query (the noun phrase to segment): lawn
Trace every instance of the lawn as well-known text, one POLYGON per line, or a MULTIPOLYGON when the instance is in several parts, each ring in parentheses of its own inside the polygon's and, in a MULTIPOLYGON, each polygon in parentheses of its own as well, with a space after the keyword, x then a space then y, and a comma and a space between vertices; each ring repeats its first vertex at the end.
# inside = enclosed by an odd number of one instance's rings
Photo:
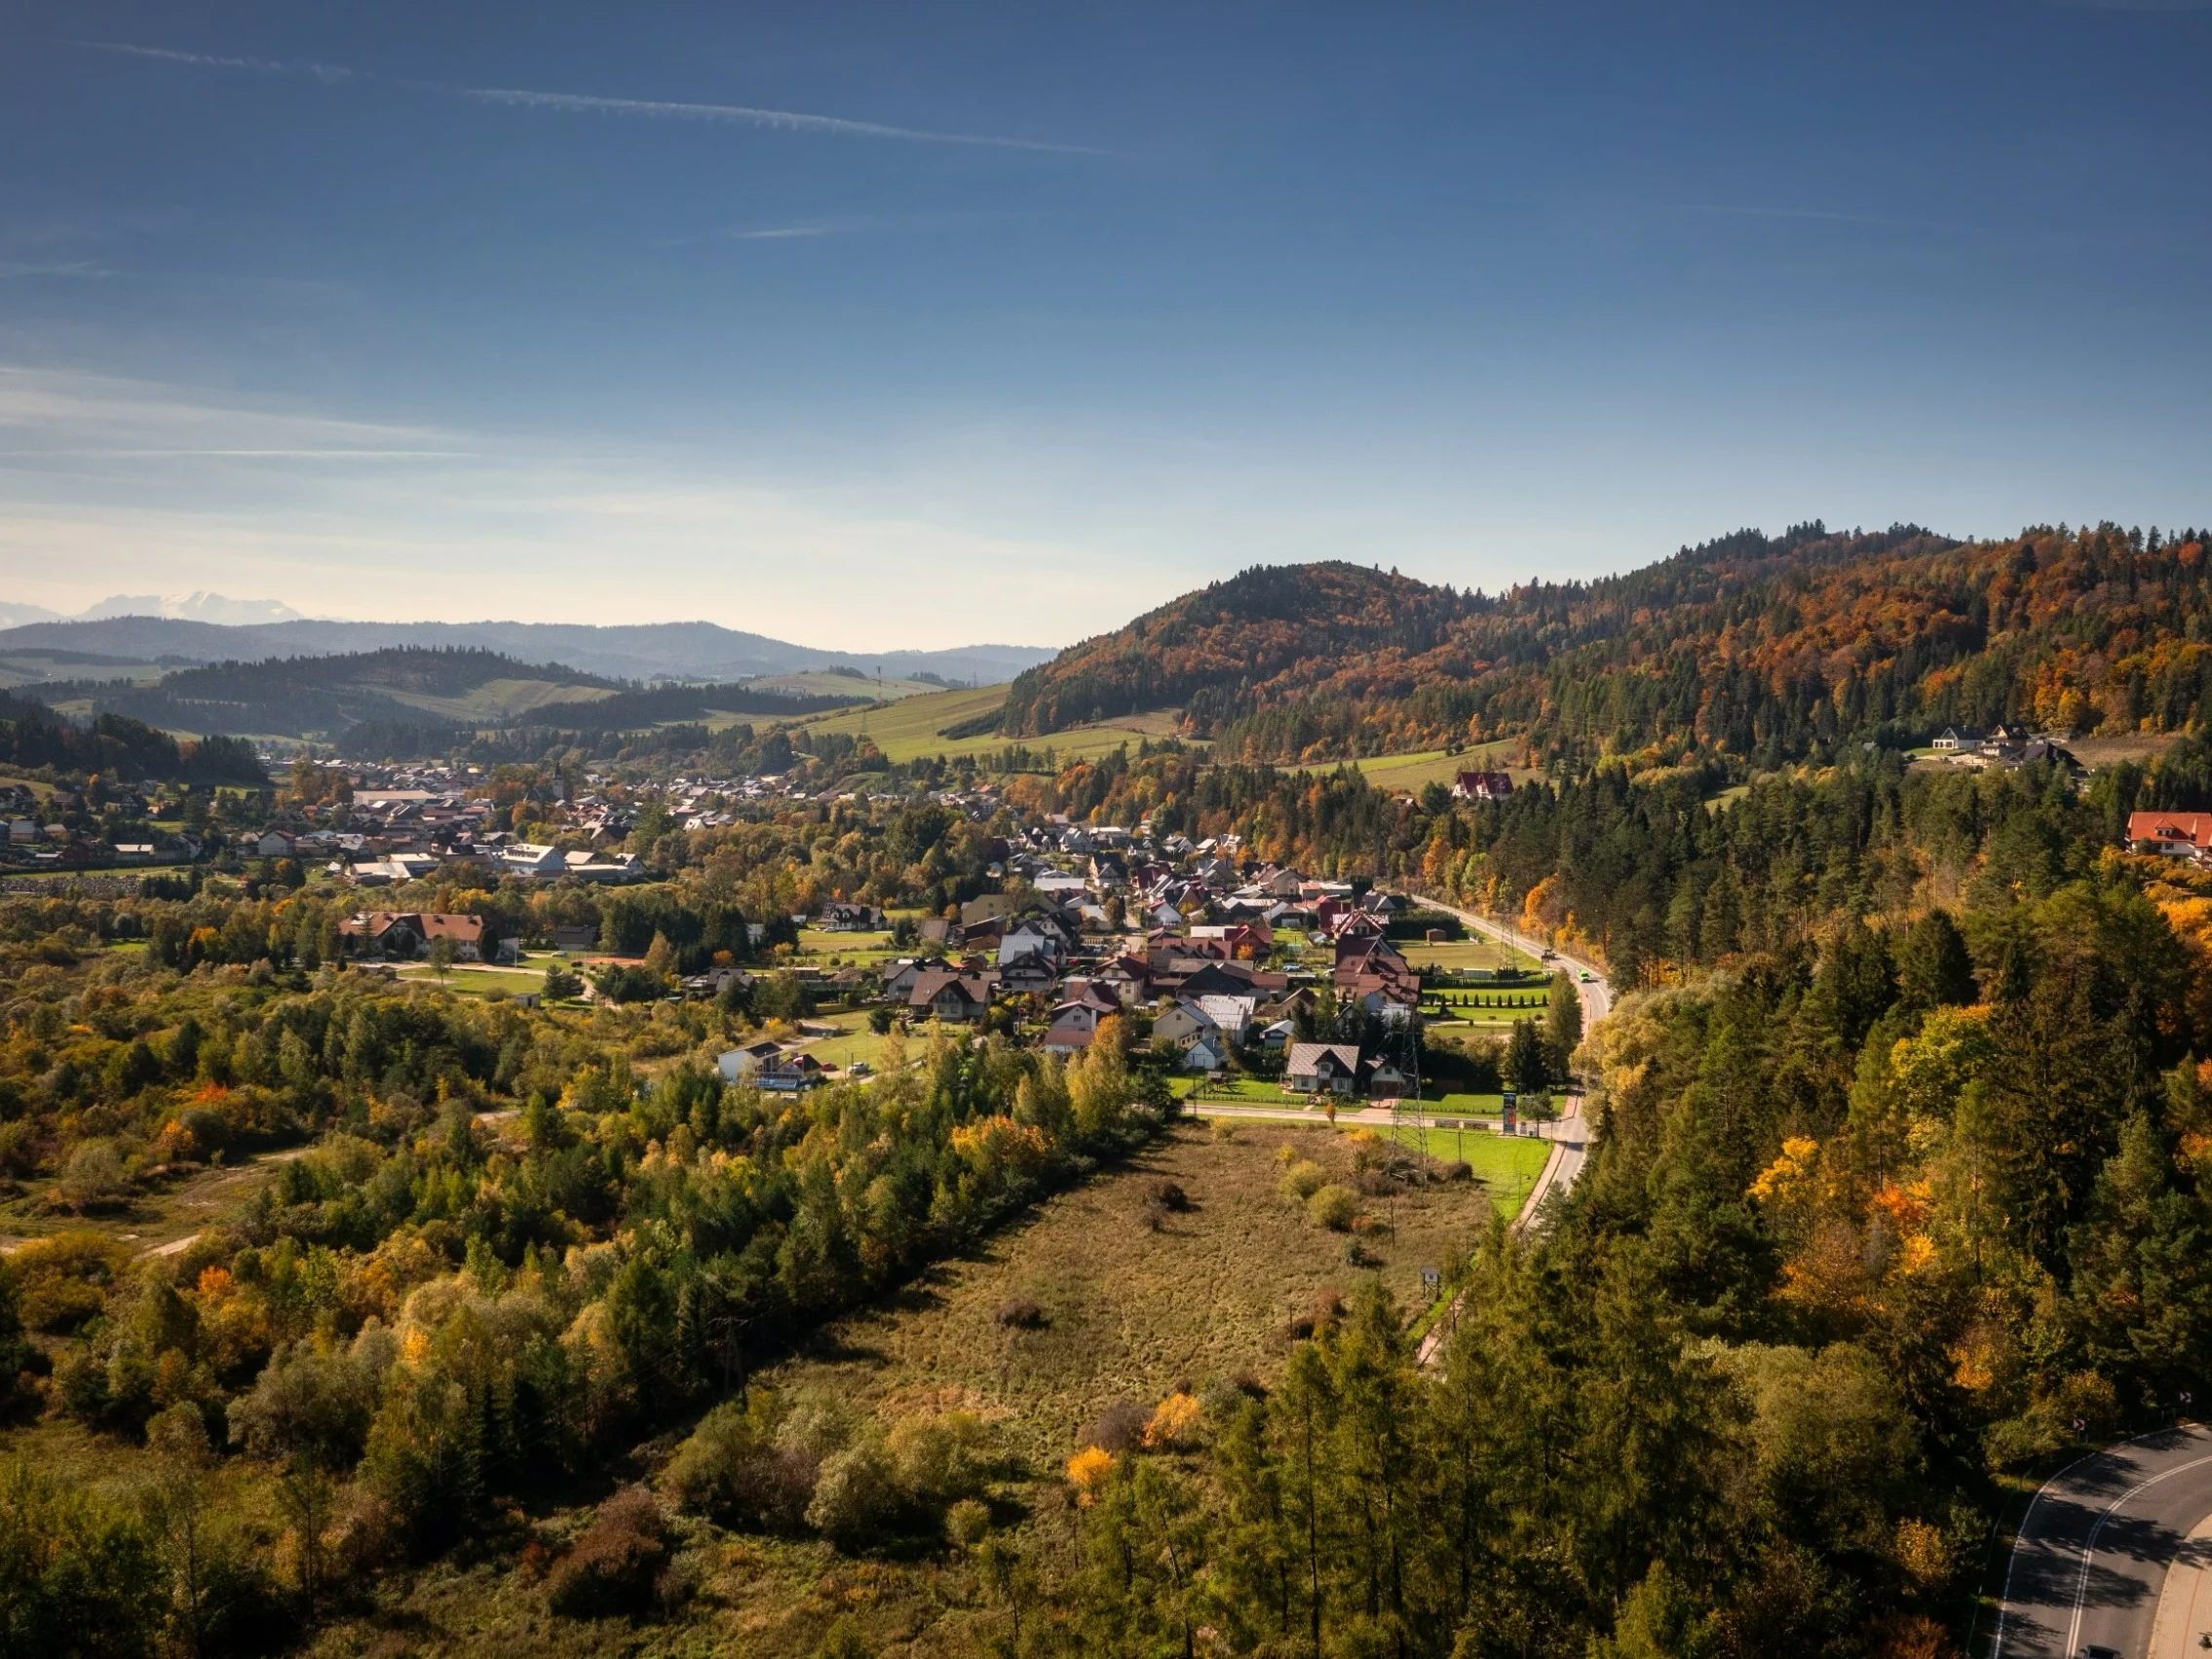
POLYGON ((830 931, 808 926, 799 930, 798 947, 801 959, 809 959, 807 965, 823 965, 827 958, 837 957, 848 962, 874 962, 883 961, 897 954, 890 931, 830 931))
MULTIPOLYGON (((811 1023, 830 1024, 838 1028, 839 1036, 812 1040, 805 1047, 820 1064, 837 1066, 841 1071, 856 1062, 862 1062, 879 1071, 885 1037, 869 1030, 865 1009, 818 1016, 811 1023)), ((922 1044, 912 1043, 909 1051, 918 1056, 922 1044)))
MULTIPOLYGON (((1082 1426, 1118 1400, 1150 1407, 1177 1384, 1278 1376, 1291 1348, 1286 1326, 1327 1285, 1350 1295, 1359 1279, 1379 1276, 1410 1314, 1422 1306, 1421 1268, 1449 1266, 1489 1223, 1483 1188, 1468 1184, 1435 1185, 1371 1203, 1397 1229, 1366 1240, 1378 1267, 1347 1266, 1344 1236, 1318 1228, 1276 1194, 1282 1146, 1349 1182, 1356 1149, 1347 1137, 1296 1126, 1239 1124, 1229 1140, 1188 1125, 1142 1155, 1135 1166, 1059 1195, 967 1258, 928 1271, 885 1303, 841 1321, 753 1380, 780 1390, 827 1390, 884 1417, 947 1409, 971 1410, 989 1422, 1015 1464, 996 1506, 1024 1552, 1061 1569, 1072 1526, 1059 1471, 1082 1426), (1163 1179, 1182 1188, 1192 1205, 1154 1230, 1145 1211, 1151 1186, 1163 1179), (1036 1330, 1000 1326, 995 1312, 1015 1298, 1037 1302, 1046 1322, 1036 1330)), ((375 1606, 324 1633, 311 1653, 484 1659, 610 1654, 781 1659, 817 1653, 833 1619, 850 1615, 867 1652, 917 1659, 973 1652, 1003 1626, 971 1566, 943 1553, 871 1559, 843 1555, 818 1539, 740 1534, 686 1522, 686 1560, 698 1568, 698 1593, 667 1623, 572 1623, 548 1614, 543 1589, 515 1566, 524 1527, 494 1527, 469 1551, 425 1568, 375 1606)), ((640 1449, 629 1478, 648 1476, 673 1438, 640 1449)), ((536 1519, 545 1530, 571 1530, 582 1518, 570 1510, 536 1519)))
MULTIPOLYGON (((544 991, 545 966, 506 968, 457 962, 446 976, 443 988, 461 993, 479 996, 494 990, 502 990, 510 994, 544 991)), ((398 976, 400 980, 437 982, 437 977, 427 964, 415 962, 398 968, 398 976)))
POLYGON ((1449 972, 1478 971, 1488 973, 1502 967, 1512 970, 1535 971, 1542 966, 1535 958, 1501 942, 1472 933, 1462 940, 1434 942, 1411 939, 1395 941, 1410 965, 1449 972))

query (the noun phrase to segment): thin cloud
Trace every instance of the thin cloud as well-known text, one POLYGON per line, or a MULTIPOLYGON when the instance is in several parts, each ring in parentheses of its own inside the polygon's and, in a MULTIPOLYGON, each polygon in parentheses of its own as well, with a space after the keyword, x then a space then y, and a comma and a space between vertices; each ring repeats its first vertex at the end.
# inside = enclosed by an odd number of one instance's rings
MULTIPOLYGON (((1099 156, 1107 153, 1092 147, 992 134, 944 132, 806 112, 729 103, 629 98, 510 88, 466 87, 428 81, 404 80, 392 83, 415 91, 492 106, 745 126, 797 132, 1045 153, 1099 156)), ((314 78, 326 84, 379 79, 373 73, 309 61, 280 61, 255 57, 211 55, 130 43, 62 38, 58 45, 227 71, 314 78)))
POLYGON ((0 280, 38 278, 69 278, 101 279, 113 274, 107 268, 91 261, 52 262, 41 263, 0 260, 0 280))
POLYGON ((815 114, 734 104, 623 98, 512 89, 433 87, 427 90, 453 93, 485 103, 518 107, 754 126, 780 130, 944 144, 1006 148, 1053 153, 1098 155, 1105 152, 1087 147, 998 135, 947 132, 815 114))
POLYGON ((345 67, 310 61, 287 62, 250 57, 203 54, 127 43, 64 38, 58 43, 93 51, 180 63, 195 66, 263 74, 304 76, 331 84, 355 78, 355 72, 345 67))
POLYGON ((725 233, 730 241, 776 241, 819 238, 857 227, 809 224, 735 230, 725 233))

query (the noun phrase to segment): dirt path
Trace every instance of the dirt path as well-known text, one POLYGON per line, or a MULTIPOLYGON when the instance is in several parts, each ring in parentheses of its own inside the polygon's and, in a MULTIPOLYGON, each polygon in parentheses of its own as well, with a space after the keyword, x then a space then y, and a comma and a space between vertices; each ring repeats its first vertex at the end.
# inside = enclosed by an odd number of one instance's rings
MULTIPOLYGON (((182 1236, 144 1243, 146 1233, 161 1234, 173 1225, 193 1221, 193 1212, 210 1212, 228 1207, 242 1196, 244 1187, 257 1177, 265 1177, 273 1166, 295 1160, 314 1149, 305 1145, 258 1154, 240 1164, 216 1166, 204 1171, 172 1189, 142 1200, 144 1220, 76 1218, 56 1231, 89 1229, 109 1233, 120 1241, 140 1246, 140 1256, 167 1257, 182 1253, 200 1237, 205 1227, 194 1226, 182 1236)), ((0 1237, 0 1255, 9 1254, 51 1234, 0 1237)))

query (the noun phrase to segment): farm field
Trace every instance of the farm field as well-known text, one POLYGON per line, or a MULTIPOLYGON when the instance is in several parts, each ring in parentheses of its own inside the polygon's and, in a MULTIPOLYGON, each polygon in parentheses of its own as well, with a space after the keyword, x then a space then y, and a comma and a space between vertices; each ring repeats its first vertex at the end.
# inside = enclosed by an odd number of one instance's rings
POLYGON ((551 680, 503 678, 486 681, 460 697, 443 697, 384 688, 391 697, 413 707, 464 721, 474 719, 499 720, 512 717, 552 702, 598 701, 615 694, 604 689, 563 684, 551 680))
POLYGON ((1460 771, 1509 770, 1518 784, 1536 773, 1504 767, 1504 758, 1516 751, 1518 740, 1509 738, 1468 747, 1453 755, 1442 749, 1358 759, 1351 763, 1377 787, 1417 792, 1431 781, 1449 785, 1460 771))
MULTIPOLYGON (((871 675, 860 679, 820 669, 758 677, 744 682, 747 689, 800 696, 862 697, 890 700, 938 694, 946 689, 922 681, 893 677, 878 679, 871 675)), ((864 668, 865 664, 858 661, 853 665, 864 668)))
MULTIPOLYGON (((1356 1147, 1350 1137, 1293 1126, 1240 1124, 1227 1141, 1186 1125, 1120 1171, 1054 1198, 973 1255, 925 1273, 884 1304, 842 1320, 753 1381, 783 1393, 829 1394, 886 1418, 956 1408, 982 1416, 1011 1460, 994 1508, 1025 1553, 1064 1551, 1071 1518, 1059 1472, 1081 1426, 1121 1401, 1148 1409, 1181 1382, 1203 1389, 1247 1374, 1272 1382, 1288 1354, 1287 1324, 1327 1286, 1349 1295, 1361 1277, 1380 1275, 1410 1315, 1422 1306, 1421 1267, 1445 1265, 1489 1224, 1483 1188, 1468 1184, 1432 1186, 1373 1202, 1377 1215, 1393 1208, 1397 1231, 1368 1240, 1379 1267, 1348 1267, 1343 1236, 1317 1227, 1277 1195, 1281 1147, 1349 1182, 1356 1147), (1154 1230, 1145 1208, 1158 1181, 1175 1182, 1192 1202, 1154 1230), (1037 1303, 1043 1323, 1035 1329, 1001 1326, 996 1311, 1017 1298, 1037 1303)), ((820 1539, 732 1533, 697 1521, 681 1524, 697 1588, 686 1606, 664 1622, 573 1622, 550 1616, 542 1588, 515 1565, 527 1538, 573 1532, 580 1511, 515 1518, 470 1551, 402 1581, 371 1610, 327 1630, 309 1650, 327 1659, 365 1654, 488 1659, 606 1653, 777 1659, 816 1653, 835 1618, 852 1618, 866 1651, 924 1659, 968 1651, 1004 1626, 972 1565, 942 1551, 892 1558, 848 1557, 820 1539)), ((649 1480, 670 1441, 639 1449, 633 1475, 649 1480)))
MULTIPOLYGON (((840 711, 802 722, 812 730, 858 735, 863 731, 894 764, 928 755, 975 755, 1004 748, 1010 740, 994 735, 955 739, 940 735, 942 729, 988 715, 1003 705, 1008 688, 999 686, 966 690, 943 691, 906 698, 887 707, 840 711)), ((1173 734, 1176 717, 1172 711, 1162 711, 1029 739, 1013 739, 1037 751, 1049 747, 1058 760, 1069 761, 1092 757, 1146 738, 1157 739, 1173 734)))

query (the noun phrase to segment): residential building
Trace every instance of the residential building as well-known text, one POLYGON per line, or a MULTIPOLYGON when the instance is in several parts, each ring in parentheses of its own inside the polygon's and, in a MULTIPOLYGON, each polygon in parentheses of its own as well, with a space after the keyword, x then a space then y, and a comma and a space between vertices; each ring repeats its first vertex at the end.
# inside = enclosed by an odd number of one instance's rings
POLYGON ((1353 1044, 1292 1043, 1285 1062, 1283 1086, 1293 1092, 1350 1095, 1357 1085, 1360 1068, 1359 1048, 1353 1044))

